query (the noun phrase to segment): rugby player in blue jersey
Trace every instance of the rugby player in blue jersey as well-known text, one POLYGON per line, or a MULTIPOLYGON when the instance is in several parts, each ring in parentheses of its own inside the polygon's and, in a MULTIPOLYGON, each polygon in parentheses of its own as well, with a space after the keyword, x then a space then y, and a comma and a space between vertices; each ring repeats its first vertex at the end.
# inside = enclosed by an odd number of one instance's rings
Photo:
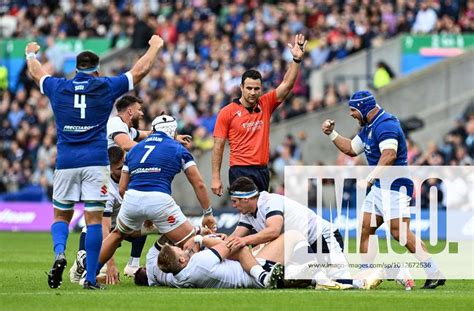
POLYGON ((57 145, 58 152, 53 187, 54 222, 51 227, 55 256, 53 265, 48 275, 48 285, 52 288, 58 288, 62 281, 62 274, 67 263, 65 255, 65 251, 68 235, 68 225, 73 215, 74 204, 81 201, 85 203, 85 218, 87 226, 86 248, 88 273, 83 288, 88 289, 97 289, 101 288, 97 283, 95 274, 102 241, 102 216, 108 194, 109 161, 107 151, 106 125, 116 99, 131 90, 149 73, 163 44, 163 40, 154 34, 149 41, 150 48, 127 73, 114 77, 100 77, 99 57, 91 51, 80 52, 76 59, 76 76, 69 80, 48 75, 36 57, 36 53, 40 50, 40 46, 35 42, 28 43, 25 50, 28 69, 30 74, 39 87, 41 92, 49 97, 55 117, 58 140, 57 145))
MULTIPOLYGON (((374 96, 368 91, 357 91, 349 98, 350 115, 359 122, 361 129, 357 135, 351 140, 340 135, 334 130, 335 126, 335 120, 325 120, 322 125, 322 131, 328 135, 337 148, 345 154, 354 157, 364 152, 369 165, 375 167, 373 172, 367 178, 367 185, 370 191, 364 201, 360 253, 368 254, 369 238, 382 225, 384 221, 389 222, 390 232, 393 238, 399 242, 401 236, 406 237, 405 247, 421 261, 428 277, 423 288, 432 289, 445 284, 445 280, 436 264, 426 251, 425 244, 410 231, 410 202, 414 186, 412 181, 407 178, 399 178, 394 181, 389 189, 381 189, 380 182, 375 177, 380 175, 383 170, 383 166, 407 166, 407 147, 405 137, 398 119, 384 110, 377 104, 374 96), (382 195, 383 191, 388 191, 390 202, 389 206, 383 206, 382 201, 382 195), (376 224, 372 227, 371 220, 375 213, 376 224), (401 187, 407 189, 407 194, 400 192, 401 187)), ((410 290, 414 285, 413 281, 409 279, 403 285, 410 290)))
POLYGON ((177 121, 171 116, 163 115, 154 119, 152 123, 152 134, 137 144, 127 153, 119 185, 119 191, 123 199, 117 219, 116 229, 108 235, 104 242, 99 259, 99 268, 109 260, 122 241, 134 231, 140 230, 144 221, 149 220, 157 227, 159 232, 167 237, 173 244, 181 247, 195 234, 195 230, 171 196, 171 185, 175 175, 183 171, 192 186, 203 212, 203 225, 212 228, 216 225, 212 212, 207 188, 190 152, 175 140, 177 127, 177 121))

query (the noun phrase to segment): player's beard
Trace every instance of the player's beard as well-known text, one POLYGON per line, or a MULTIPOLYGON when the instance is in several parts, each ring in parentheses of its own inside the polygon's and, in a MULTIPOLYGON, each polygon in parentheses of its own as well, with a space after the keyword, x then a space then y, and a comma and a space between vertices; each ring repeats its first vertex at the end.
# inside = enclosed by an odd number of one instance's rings
POLYGON ((138 129, 139 125, 140 118, 138 117, 134 118, 132 118, 132 127, 136 129, 138 129))

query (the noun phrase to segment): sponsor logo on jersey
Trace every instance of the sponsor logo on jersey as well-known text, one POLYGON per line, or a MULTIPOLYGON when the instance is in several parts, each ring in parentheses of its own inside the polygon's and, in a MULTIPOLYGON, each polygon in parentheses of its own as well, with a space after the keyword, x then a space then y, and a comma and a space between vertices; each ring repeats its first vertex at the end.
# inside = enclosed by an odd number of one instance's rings
POLYGON ((242 127, 248 131, 254 131, 263 127, 264 121, 262 120, 257 120, 259 121, 255 121, 247 122, 242 124, 242 127))
POLYGON ((63 128, 63 132, 74 132, 79 133, 86 132, 94 128, 99 126, 100 125, 86 126, 85 126, 67 125, 66 124, 63 128))
POLYGON ((103 185, 101 188, 101 193, 102 195, 106 195, 108 190, 106 185, 103 185))
POLYGON ((241 117, 242 112, 240 110, 235 113, 240 117, 241 117))
POLYGON ((176 220, 175 216, 171 215, 167 218, 167 222, 172 225, 173 224, 177 221, 176 220))
POLYGON ((161 171, 161 168, 156 167, 152 167, 150 168, 138 168, 134 170, 131 171, 130 175, 132 175, 144 173, 157 173, 161 171))

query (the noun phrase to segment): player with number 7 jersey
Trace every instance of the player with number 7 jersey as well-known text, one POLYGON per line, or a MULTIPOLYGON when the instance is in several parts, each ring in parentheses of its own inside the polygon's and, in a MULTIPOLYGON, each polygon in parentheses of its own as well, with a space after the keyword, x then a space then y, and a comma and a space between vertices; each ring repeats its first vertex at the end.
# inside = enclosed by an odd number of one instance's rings
POLYGON ((217 224, 213 216, 208 191, 191 153, 175 140, 176 136, 177 122, 172 116, 162 115, 152 121, 152 134, 133 147, 126 155, 119 184, 119 191, 123 199, 121 207, 117 217, 116 229, 105 238, 99 260, 99 268, 111 258, 121 242, 135 231, 140 230, 145 220, 151 221, 161 234, 165 235, 174 245, 181 247, 195 234, 194 228, 171 196, 172 191, 171 187, 174 176, 183 171, 192 187, 203 211, 202 225, 212 229, 217 224))
POLYGON ((71 79, 53 77, 47 74, 42 65, 35 57, 41 47, 35 42, 29 42, 25 49, 26 59, 29 72, 43 94, 49 98, 55 117, 57 133, 57 159, 53 182, 53 194, 54 222, 51 227, 55 256, 53 265, 48 275, 48 286, 57 289, 61 284, 63 271, 67 264, 65 253, 68 234, 68 227, 73 215, 75 202, 83 201, 85 206, 85 217, 88 233, 85 241, 87 256, 87 273, 84 289, 101 289, 97 283, 95 272, 102 241, 102 215, 108 195, 109 160, 107 150, 106 125, 116 99, 130 90, 148 74, 157 58, 157 54, 163 45, 163 40, 154 34, 149 41, 150 48, 127 73, 114 77, 100 77, 99 58, 94 52, 86 51, 79 53, 76 59, 76 76, 71 79))

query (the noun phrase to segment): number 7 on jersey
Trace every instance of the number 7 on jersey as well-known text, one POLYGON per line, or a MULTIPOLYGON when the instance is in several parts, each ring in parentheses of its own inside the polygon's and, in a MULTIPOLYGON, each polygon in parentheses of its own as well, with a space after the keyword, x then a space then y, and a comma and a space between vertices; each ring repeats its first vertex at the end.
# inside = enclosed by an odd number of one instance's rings
POLYGON ((85 110, 87 106, 86 103, 86 95, 82 94, 74 94, 74 108, 79 108, 80 110, 81 115, 80 117, 81 119, 85 119, 85 110))
POLYGON ((142 158, 140 162, 140 163, 144 163, 150 154, 155 148, 156 146, 145 145, 144 148, 147 149, 148 149, 142 158))

